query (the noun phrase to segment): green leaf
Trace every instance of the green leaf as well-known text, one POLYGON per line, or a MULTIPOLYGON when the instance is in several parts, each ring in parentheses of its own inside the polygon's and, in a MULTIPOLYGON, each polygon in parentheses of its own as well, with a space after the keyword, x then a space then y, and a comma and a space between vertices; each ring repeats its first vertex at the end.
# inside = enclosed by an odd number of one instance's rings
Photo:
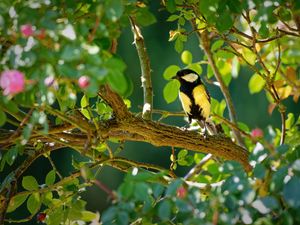
POLYGON ((124 74, 118 70, 112 70, 109 74, 107 78, 110 85, 113 90, 122 95, 124 95, 126 92, 128 88, 128 85, 127 80, 124 74))
POLYGON ((61 59, 67 62, 76 61, 74 60, 79 60, 81 56, 81 49, 76 46, 66 45, 68 46, 65 46, 63 50, 61 55, 61 59))
POLYGON ((224 11, 219 17, 217 23, 216 22, 216 27, 220 32, 224 32, 228 30, 232 27, 234 21, 233 20, 231 17, 231 15, 228 11, 224 11))
POLYGON ((3 126, 6 122, 6 118, 7 118, 5 113, 1 110, 0 111, 0 126, 3 126))
POLYGON ((256 178, 263 179, 266 173, 266 169, 264 165, 260 164, 256 164, 255 169, 254 167, 253 173, 256 178))
POLYGON ((285 154, 289 149, 289 146, 285 144, 281 144, 283 145, 278 146, 276 149, 277 152, 281 155, 285 154))
POLYGON ((114 22, 118 20, 122 15, 124 10, 124 5, 122 4, 122 0, 106 0, 105 3, 105 11, 107 18, 114 22))
POLYGON ((172 206, 170 201, 166 199, 167 200, 165 200, 161 202, 163 203, 159 204, 158 209, 158 216, 159 216, 161 220, 165 221, 170 219, 171 215, 171 210, 172 206))
POLYGON ((171 65, 169 66, 165 69, 165 70, 163 74, 164 79, 169 80, 176 75, 176 74, 180 69, 181 68, 176 65, 171 65))
POLYGON ((261 76, 255 73, 250 79, 248 85, 250 93, 252 94, 260 92, 264 87, 266 82, 261 76))
POLYGON ((30 195, 27 201, 27 208, 30 213, 33 214, 38 213, 36 212, 40 209, 41 203, 40 194, 38 193, 34 193, 30 195))
POLYGON ((193 57, 190 51, 186 50, 182 52, 181 57, 182 62, 187 65, 191 64, 192 62, 193 57))
POLYGON ((214 76, 214 73, 210 65, 208 65, 207 68, 207 78, 209 79, 214 76))
POLYGON ((63 220, 64 222, 63 218, 65 210, 61 207, 57 207, 59 208, 56 208, 48 214, 47 224, 50 225, 60 225, 63 220))
POLYGON ((150 12, 148 8, 139 8, 137 13, 136 14, 136 19, 139 25, 144 26, 148 26, 155 23, 157 21, 155 16, 150 12))
POLYGON ((48 206, 52 204, 53 204, 53 195, 51 191, 45 193, 43 193, 42 198, 42 203, 47 206, 48 206))
POLYGON ((286 126, 286 129, 290 129, 293 125, 295 121, 295 119, 294 114, 290 113, 289 113, 287 118, 285 122, 286 126))
POLYGON ((90 180, 95 178, 94 175, 94 174, 91 170, 87 165, 82 165, 80 169, 81 171, 81 176, 86 180, 90 180))
POLYGON ((98 38, 94 39, 94 41, 93 42, 102 49, 106 50, 110 49, 111 45, 111 40, 109 38, 105 37, 101 38, 98 38))
POLYGON ((264 20, 262 23, 261 21, 261 27, 260 25, 259 33, 262 38, 267 38, 269 35, 269 30, 267 26, 267 24, 264 20))
POLYGON ((256 61, 256 54, 254 52, 247 48, 243 48, 242 53, 243 56, 247 61, 248 62, 252 65, 254 65, 256 61))
POLYGON ((134 191, 135 184, 133 182, 129 181, 127 182, 125 182, 120 185, 119 190, 120 193, 124 199, 129 199, 132 195, 134 191))
POLYGON ((83 211, 82 210, 80 219, 87 222, 94 220, 97 216, 98 215, 94 213, 89 211, 83 211))
POLYGON ((291 206, 292 208, 296 208, 300 207, 300 194, 299 190, 300 184, 300 178, 295 176, 293 177, 292 177, 284 187, 283 190, 283 196, 286 201, 290 207, 291 206))
POLYGON ((168 22, 172 22, 178 19, 179 17, 179 15, 171 15, 167 20, 168 22))
POLYGON ((105 66, 109 69, 114 70, 112 71, 116 70, 123 71, 121 72, 125 71, 125 70, 127 66, 123 60, 117 57, 111 57, 105 64, 105 66))
POLYGON ((134 189, 134 193, 133 193, 136 199, 142 201, 146 200, 147 197, 148 199, 148 196, 149 192, 147 191, 151 188, 145 183, 139 182, 140 183, 136 183, 134 189))
POLYGON ((179 158, 177 159, 181 158, 185 158, 187 156, 188 152, 187 150, 183 149, 184 150, 180 150, 177 157, 179 158))
POLYGON ((218 40, 214 42, 211 47, 211 51, 213 51, 213 52, 217 50, 223 46, 224 42, 223 40, 218 40))
POLYGON ((17 144, 17 145, 14 146, 10 149, 8 151, 5 156, 6 158, 6 162, 10 165, 12 165, 17 157, 19 153, 22 149, 21 150, 22 146, 21 146, 17 144))
POLYGON ((83 95, 80 102, 81 106, 81 112, 89 121, 91 118, 90 114, 87 108, 86 110, 86 108, 89 104, 89 98, 85 95, 83 95))
POLYGON ((196 63, 192 64, 191 64, 187 67, 192 70, 193 70, 199 74, 200 76, 202 73, 202 68, 200 64, 196 63))
POLYGON ((10 114, 10 112, 13 113, 18 113, 19 111, 19 109, 17 105, 14 101, 10 100, 4 100, 3 105, 1 100, 0 104, 2 105, 7 109, 10 114))
POLYGON ((166 85, 163 90, 163 94, 164 98, 168 104, 175 101, 178 95, 178 90, 180 85, 178 81, 176 80, 172 80, 170 81, 169 81, 166 85))
POLYGON ((220 102, 219 103, 216 99, 212 98, 211 99, 211 109, 212 109, 211 111, 220 116, 223 116, 225 108, 226 108, 226 101, 224 99, 220 102))
POLYGON ((166 8, 168 12, 173 13, 176 11, 176 5, 175 0, 167 0, 166 4, 166 8))
POLYGON ((24 203, 28 196, 28 194, 26 195, 17 195, 12 198, 9 203, 7 211, 8 213, 11 212, 12 212, 24 203))
POLYGON ((121 211, 119 212, 118 213, 116 223, 117 224, 124 225, 128 225, 129 223, 129 216, 127 211, 121 211))
POLYGON ((227 3, 227 5, 229 8, 232 14, 233 13, 241 13, 243 9, 242 3, 239 1, 233 0, 229 0, 225 2, 227 3))
POLYGON ((34 177, 32 176, 25 176, 24 178, 23 176, 22 184, 23 188, 30 191, 37 190, 39 189, 39 187, 38 183, 34 177))
POLYGON ((81 106, 81 108, 84 108, 88 106, 89 104, 89 98, 85 95, 83 95, 80 102, 81 106))
POLYGON ((180 36, 176 39, 175 44, 175 49, 178 53, 182 52, 183 48, 183 41, 179 38, 180 36))
POLYGON ((46 185, 49 186, 53 184, 54 184, 56 178, 56 174, 55 170, 51 170, 46 176, 45 181, 46 185))
POLYGON ((113 206, 109 208, 102 213, 101 219, 104 224, 112 224, 111 222, 113 221, 116 216, 118 212, 118 209, 115 207, 113 206))

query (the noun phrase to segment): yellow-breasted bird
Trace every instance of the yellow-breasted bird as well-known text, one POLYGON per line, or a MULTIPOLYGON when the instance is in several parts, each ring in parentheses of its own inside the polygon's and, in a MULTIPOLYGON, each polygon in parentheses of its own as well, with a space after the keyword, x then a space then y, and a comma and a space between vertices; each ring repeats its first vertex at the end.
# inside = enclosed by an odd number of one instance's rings
POLYGON ((206 122, 209 117, 210 113, 211 105, 210 100, 210 96, 204 85, 201 80, 199 75, 194 71, 190 69, 184 69, 177 72, 175 76, 171 79, 176 79, 180 82, 179 97, 183 108, 189 120, 189 123, 191 123, 192 119, 196 119, 201 127, 206 129, 206 122))

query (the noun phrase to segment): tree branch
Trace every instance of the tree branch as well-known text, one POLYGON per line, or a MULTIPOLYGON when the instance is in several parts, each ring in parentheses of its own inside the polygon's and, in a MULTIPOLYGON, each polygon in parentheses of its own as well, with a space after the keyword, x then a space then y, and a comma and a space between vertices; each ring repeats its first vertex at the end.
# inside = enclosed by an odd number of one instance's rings
MULTIPOLYGON (((102 140, 106 140, 110 138, 115 138, 121 140, 125 140, 147 142, 152 144, 155 146, 170 146, 192 150, 196 152, 210 153, 216 156, 229 160, 234 160, 240 162, 244 167, 246 171, 250 171, 251 167, 248 162, 248 152, 243 148, 235 144, 227 137, 215 135, 216 136, 209 136, 205 138, 196 132, 192 131, 184 131, 178 128, 152 121, 147 121, 137 117, 127 111, 127 109, 123 101, 122 101, 115 92, 113 95, 100 95, 110 106, 116 110, 116 118, 107 122, 106 126, 101 126, 100 131, 102 140), (126 109, 126 111, 121 111, 127 117, 117 118, 120 114, 120 108, 126 109), (115 103, 118 107, 114 107, 115 103)), ((107 85, 103 88, 109 88, 107 85)))
POLYGON ((134 43, 136 47, 140 62, 141 70, 141 74, 142 72, 141 78, 144 95, 143 117, 144 119, 149 120, 150 120, 152 116, 153 98, 153 92, 151 78, 151 70, 149 57, 147 53, 143 37, 140 29, 136 23, 135 19, 133 17, 129 16, 132 32, 134 35, 134 43))

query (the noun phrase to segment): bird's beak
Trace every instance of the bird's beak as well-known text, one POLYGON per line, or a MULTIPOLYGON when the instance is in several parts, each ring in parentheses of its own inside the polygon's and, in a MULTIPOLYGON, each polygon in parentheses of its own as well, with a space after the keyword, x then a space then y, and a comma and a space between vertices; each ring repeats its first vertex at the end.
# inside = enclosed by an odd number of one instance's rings
POLYGON ((176 75, 174 76, 170 79, 174 79, 178 80, 178 76, 176 75))

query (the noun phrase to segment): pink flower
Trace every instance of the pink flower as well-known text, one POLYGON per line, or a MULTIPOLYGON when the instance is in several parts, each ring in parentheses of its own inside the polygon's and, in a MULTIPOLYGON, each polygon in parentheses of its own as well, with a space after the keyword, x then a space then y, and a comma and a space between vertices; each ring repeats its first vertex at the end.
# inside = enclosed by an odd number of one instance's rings
POLYGON ((49 87, 52 86, 55 81, 54 77, 53 76, 49 76, 45 78, 44 83, 45 85, 49 87))
POLYGON ((81 76, 78 80, 78 84, 80 88, 87 88, 89 86, 90 82, 89 77, 85 76, 81 76))
POLYGON ((177 197, 181 199, 185 198, 187 194, 187 190, 183 187, 182 186, 178 188, 176 192, 177 193, 177 197))
POLYGON ((3 90, 4 90, 3 93, 5 95, 11 95, 16 94, 23 91, 25 87, 25 77, 23 73, 17 70, 9 70, 2 72, 2 73, 0 77, 0 85, 3 90))
POLYGON ((251 136, 255 138, 260 138, 264 136, 262 135, 264 135, 262 130, 260 128, 256 128, 251 131, 251 136))
POLYGON ((24 37, 28 37, 33 35, 34 31, 33 32, 33 28, 31 24, 25 24, 21 26, 21 32, 24 37))

